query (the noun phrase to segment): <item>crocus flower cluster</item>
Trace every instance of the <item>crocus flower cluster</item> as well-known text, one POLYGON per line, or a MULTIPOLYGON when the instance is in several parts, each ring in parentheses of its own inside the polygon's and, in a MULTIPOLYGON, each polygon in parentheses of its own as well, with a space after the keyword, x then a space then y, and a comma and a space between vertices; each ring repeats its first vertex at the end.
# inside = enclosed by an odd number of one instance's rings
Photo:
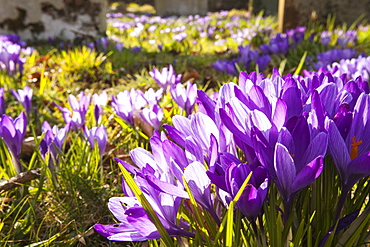
POLYGON ((304 71, 305 76, 311 76, 314 74, 318 75, 321 73, 325 73, 329 72, 333 75, 338 77, 345 76, 347 80, 356 80, 359 76, 365 81, 369 81, 370 77, 370 67, 369 65, 370 61, 370 57, 365 57, 360 55, 359 57, 350 59, 343 59, 337 62, 332 63, 325 67, 320 68, 317 72, 311 71, 304 71))
MULTIPOLYGON (((173 65, 169 65, 169 67, 164 67, 160 73, 156 67, 149 73, 161 88, 162 88, 167 92, 169 91, 173 99, 187 114, 191 113, 195 103, 197 91, 197 84, 190 82, 191 81, 186 82, 186 89, 181 82, 182 74, 177 75, 172 66, 173 65)), ((156 128, 157 130, 160 128, 156 128)))
MULTIPOLYGON (((235 76, 237 73, 235 63, 244 66, 245 70, 250 71, 256 69, 252 65, 257 65, 259 70, 263 71, 267 68, 271 61, 271 56, 286 56, 290 50, 297 49, 300 44, 305 40, 305 35, 306 27, 296 27, 298 28, 288 30, 283 34, 279 33, 267 43, 263 44, 256 49, 252 49, 250 45, 244 46, 239 46, 239 50, 240 56, 236 59, 229 61, 216 61, 213 65, 214 68, 218 70, 235 76)), ((316 54, 315 57, 307 57, 306 64, 316 70, 323 68, 334 62, 344 59, 350 59, 359 55, 353 48, 344 48, 348 44, 354 45, 357 40, 355 37, 356 31, 348 31, 338 38, 337 40, 339 48, 335 48, 316 54)), ((331 33, 325 31, 321 33, 321 38, 319 41, 326 47, 331 38, 331 33)), ((308 39, 311 43, 314 39, 315 35, 313 32, 308 39)))
MULTIPOLYGON (((283 201, 284 207, 282 216, 284 224, 288 220, 296 195, 319 177, 324 168, 324 159, 328 154, 332 157, 340 175, 344 197, 353 185, 360 179, 370 175, 370 142, 367 137, 370 133, 368 112, 370 103, 369 86, 361 80, 347 80, 345 76, 337 77, 329 73, 323 73, 309 77, 287 75, 282 78, 275 69, 270 79, 253 72, 249 74, 241 72, 238 84, 228 83, 222 86, 217 97, 209 97, 205 92, 198 90, 198 112, 187 116, 173 116, 173 125, 164 125, 165 133, 156 132, 150 140, 152 153, 138 147, 130 152, 135 167, 120 160, 117 161, 133 174, 136 182, 155 211, 170 236, 182 236, 191 237, 195 234, 184 220, 174 220, 178 214, 180 200, 190 198, 185 191, 184 177, 194 198, 203 211, 207 211, 218 225, 222 220, 221 212, 214 209, 222 205, 227 208, 251 171, 252 175, 236 206, 247 219, 253 222, 262 214, 262 206, 267 196, 270 184, 275 183, 283 201), (211 184, 216 185, 211 191, 211 184)), ((109 207, 120 223, 115 225, 95 225, 95 230, 112 240, 121 241, 139 241, 161 237, 127 184, 123 181, 123 189, 127 197, 110 199, 109 207)))
MULTIPOLYGON (((142 44, 150 50, 157 51, 161 49, 157 49, 165 44, 168 50, 176 50, 180 41, 186 44, 192 44, 191 47, 196 47, 199 40, 207 42, 211 49, 217 49, 219 42, 231 36, 227 41, 235 46, 243 45, 250 41, 259 33, 264 33, 269 34, 271 30, 269 19, 260 17, 259 21, 255 22, 241 14, 234 12, 231 16, 228 11, 223 12, 208 14, 206 16, 192 15, 185 17, 177 17, 173 16, 164 18, 157 16, 138 15, 130 13, 124 15, 115 13, 111 13, 107 14, 107 24, 112 27, 111 39, 115 36, 125 36, 136 39, 142 44), (224 30, 228 30, 228 34, 226 37, 224 30), (152 45, 156 44, 159 46, 152 45)), ((132 47, 138 44, 133 42, 132 47)))
POLYGON ((294 48, 305 39, 304 38, 306 27, 298 27, 295 29, 287 30, 286 34, 282 34, 278 33, 275 37, 270 39, 270 43, 261 45, 258 49, 254 49, 249 45, 243 46, 239 46, 239 50, 240 56, 236 59, 229 61, 223 61, 219 60, 213 63, 213 67, 218 70, 232 75, 237 76, 238 74, 236 68, 235 63, 242 64, 247 71, 253 70, 256 68, 253 66, 258 66, 259 71, 264 71, 270 63, 271 59, 271 55, 277 55, 279 54, 286 55, 289 49, 294 48))
POLYGON ((95 140, 99 149, 100 158, 102 158, 105 151, 106 146, 108 141, 106 128, 104 126, 100 126, 98 127, 93 127, 90 129, 89 130, 86 126, 84 132, 90 145, 94 150, 95 146, 95 140))
POLYGON ((49 153, 49 157, 48 164, 50 168, 51 169, 55 169, 55 168, 59 163, 59 155, 63 150, 64 145, 66 136, 69 130, 69 124, 65 127, 60 129, 56 126, 51 127, 49 123, 45 121, 42 126, 42 132, 44 133, 44 137, 41 141, 40 144, 40 148, 41 154, 44 159, 46 158, 47 153, 49 153))
POLYGON ((314 68, 317 70, 330 64, 341 60, 344 59, 350 59, 355 57, 359 55, 358 54, 355 49, 348 48, 346 49, 336 49, 328 50, 328 51, 317 54, 316 56, 318 60, 319 61, 314 64, 314 68))
POLYGON ((62 111, 65 122, 67 124, 73 129, 80 129, 84 127, 85 123, 86 114, 91 102, 91 96, 89 95, 84 95, 86 94, 82 91, 79 95, 79 101, 74 95, 70 94, 68 97, 69 104, 71 109, 67 108, 68 107, 63 107, 56 104, 57 107, 62 111))
POLYGON ((336 36, 338 37, 337 40, 335 40, 338 45, 343 48, 347 46, 349 44, 355 44, 357 41, 357 32, 354 30, 345 31, 337 29, 339 30, 329 31, 323 31, 320 35, 321 43, 326 46, 328 46, 329 42, 332 40, 332 36, 336 36))
POLYGON ((21 55, 22 52, 30 53, 32 51, 32 47, 27 49, 23 48, 27 44, 23 41, 21 41, 19 36, 15 34, 9 34, 5 35, 0 35, 0 70, 5 71, 9 75, 14 75, 18 72, 22 73, 23 69, 24 59, 21 55))
POLYGON ((182 75, 181 74, 177 75, 176 76, 176 72, 174 70, 172 65, 167 66, 169 67, 164 67, 160 72, 159 70, 155 68, 151 71, 149 73, 150 75, 161 88, 163 88, 163 90, 168 91, 170 87, 174 84, 180 83, 182 75))
POLYGON ((118 95, 112 97, 112 106, 118 116, 122 118, 125 122, 132 126, 136 126, 140 125, 141 118, 143 120, 151 126, 156 129, 160 129, 160 124, 163 118, 163 112, 162 108, 157 105, 162 96, 163 89, 154 92, 153 88, 144 93, 138 89, 131 89, 130 91, 126 90, 122 92, 118 93, 118 95))

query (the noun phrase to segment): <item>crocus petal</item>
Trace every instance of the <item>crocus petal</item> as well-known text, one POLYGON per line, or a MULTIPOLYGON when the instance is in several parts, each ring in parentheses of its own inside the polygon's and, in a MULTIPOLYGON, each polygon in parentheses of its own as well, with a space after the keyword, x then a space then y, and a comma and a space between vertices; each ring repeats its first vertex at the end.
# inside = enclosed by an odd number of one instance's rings
POLYGON ((247 185, 240 198, 237 204, 237 205, 245 216, 249 219, 255 219, 258 215, 260 213, 264 198, 260 198, 259 192, 255 187, 251 185, 247 185))
POLYGON ((264 113, 264 114, 270 118, 271 118, 272 114, 271 115, 272 112, 271 105, 268 99, 261 88, 258 86, 253 86, 249 92, 249 96, 252 101, 253 99, 253 101, 258 109, 264 113))
POLYGON ((185 169, 184 176, 193 194, 197 201, 208 207, 211 205, 211 200, 210 189, 211 183, 206 173, 206 168, 205 170, 204 165, 199 162, 193 162, 185 169))
POLYGON ((276 104, 273 116, 272 121, 276 126, 279 131, 284 125, 287 118, 287 111, 288 111, 286 103, 280 99, 278 99, 276 103, 276 104))
POLYGON ((303 157, 302 161, 299 166, 297 163, 297 172, 298 172, 302 169, 304 165, 308 163, 316 157, 320 156, 324 157, 325 156, 328 144, 328 136, 325 132, 320 132, 311 142, 308 147, 303 157))
POLYGON ((281 144, 280 143, 276 143, 274 157, 274 165, 275 171, 280 189, 280 191, 285 201, 289 200, 289 197, 291 193, 290 189, 296 175, 296 170, 293 159, 290 154, 287 148, 281 144))
POLYGON ((172 118, 173 124, 177 130, 179 130, 185 137, 188 136, 192 135, 191 123, 190 119, 187 118, 179 115, 177 115, 172 118))
POLYGON ((316 90, 314 90, 311 97, 312 97, 311 108, 316 111, 315 112, 317 118, 318 126, 313 126, 322 132, 324 129, 325 112, 319 95, 318 94, 316 90))
POLYGON ((329 119, 328 128, 329 140, 328 144, 329 151, 339 172, 341 176, 342 180, 346 177, 347 165, 349 164, 351 160, 348 149, 337 127, 333 121, 329 119))
POLYGON ((129 208, 133 207, 140 206, 140 205, 136 197, 113 197, 109 199, 108 206, 109 209, 117 220, 123 223, 126 222, 127 214, 126 216, 125 211, 129 208))
POLYGON ((230 131, 232 133, 238 138, 244 142, 249 143, 251 143, 250 137, 241 131, 239 127, 234 124, 233 120, 231 119, 224 109, 221 108, 219 109, 220 117, 225 125, 230 131))
POLYGON ((370 151, 359 156, 348 164, 346 173, 348 178, 345 182, 346 186, 352 187, 356 182, 362 178, 370 175, 370 151))
POLYGON ((319 93, 321 101, 323 104, 326 111, 329 115, 331 117, 333 117, 335 113, 334 112, 335 108, 334 110, 335 99, 338 93, 338 88, 336 84, 334 83, 328 83, 326 84, 322 84, 317 90, 319 93))
MULTIPOLYGON (((191 163, 195 161, 198 161, 202 163, 204 162, 204 156, 202 151, 196 143, 194 139, 192 137, 188 137, 185 142, 185 151, 186 157, 189 163, 191 163)), ((211 141, 211 147, 212 145, 212 139, 211 141)))
POLYGON ((291 189, 292 193, 296 192, 304 188, 314 181, 321 173, 323 168, 323 157, 319 156, 312 161, 299 172, 291 185, 291 189))
POLYGON ((156 227, 152 222, 146 212, 144 208, 140 207, 133 207, 126 210, 127 218, 127 220, 140 234, 144 236, 148 239, 152 239, 159 238, 160 236, 159 232, 158 232, 156 227))
POLYGON ((157 167, 157 166, 156 162, 155 162, 152 154, 146 150, 140 147, 138 147, 130 151, 130 156, 134 163, 141 168, 146 166, 146 164, 149 164, 152 168, 157 167))
POLYGON ((191 128, 194 134, 194 138, 198 141, 204 151, 207 152, 210 147, 210 143, 211 135, 215 135, 216 139, 219 137, 219 131, 216 125, 212 119, 208 116, 202 113, 195 113, 191 121, 191 128), (207 126, 206 128, 203 126, 207 126))
POLYGON ((163 127, 166 131, 170 138, 181 146, 184 147, 185 145, 185 139, 186 137, 183 132, 180 131, 176 128, 170 125, 164 124, 163 127))
POLYGON ((152 176, 146 176, 149 186, 150 185, 154 188, 164 193, 175 196, 188 199, 189 197, 183 187, 176 186, 172 184, 159 180, 159 179, 152 176))
MULTIPOLYGON (((294 126, 292 130, 287 126, 291 133, 293 138, 295 147, 294 160, 300 161, 303 157, 304 153, 305 153, 310 142, 310 134, 309 127, 307 121, 303 116, 298 116, 297 121, 294 126)), ((292 120, 293 118, 289 119, 292 120)))
POLYGON ((300 115, 302 111, 302 107, 301 92, 297 87, 291 87, 284 91, 282 95, 282 99, 286 104, 288 106, 287 113, 287 119, 291 118, 292 116, 296 116, 300 115))
POLYGON ((128 223, 118 223, 120 224, 104 225, 98 224, 94 225, 94 230, 98 232, 98 233, 112 241, 143 241, 147 240, 147 238, 143 236, 134 228, 128 223))
POLYGON ((198 90, 198 99, 201 103, 206 112, 205 112, 211 119, 215 120, 215 109, 216 103, 202 90, 198 90))
POLYGON ((115 161, 121 164, 124 168, 130 172, 130 173, 135 174, 141 171, 132 165, 130 164, 129 164, 122 160, 118 158, 115 158, 115 161))

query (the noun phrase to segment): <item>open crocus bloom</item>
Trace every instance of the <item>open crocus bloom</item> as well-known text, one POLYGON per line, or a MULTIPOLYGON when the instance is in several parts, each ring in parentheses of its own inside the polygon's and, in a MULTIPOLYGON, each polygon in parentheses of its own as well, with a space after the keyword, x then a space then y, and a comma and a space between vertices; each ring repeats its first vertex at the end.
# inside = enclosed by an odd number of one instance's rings
POLYGON ((329 136, 329 150, 342 180, 343 189, 348 190, 360 179, 370 175, 370 115, 369 111, 370 107, 370 95, 363 93, 359 96, 352 114, 345 105, 340 108, 334 120, 327 120, 327 125, 329 136))
POLYGON ((0 126, 0 133, 12 156, 14 165, 18 174, 22 171, 22 167, 19 161, 21 151, 22 143, 26 133, 27 121, 26 114, 23 112, 14 120, 6 115, 2 115, 0 126))
POLYGON ((27 114, 29 114, 31 110, 32 102, 31 103, 33 91, 30 87, 26 86, 25 85, 24 89, 18 89, 17 91, 13 90, 12 89, 12 93, 17 100, 22 104, 27 114))

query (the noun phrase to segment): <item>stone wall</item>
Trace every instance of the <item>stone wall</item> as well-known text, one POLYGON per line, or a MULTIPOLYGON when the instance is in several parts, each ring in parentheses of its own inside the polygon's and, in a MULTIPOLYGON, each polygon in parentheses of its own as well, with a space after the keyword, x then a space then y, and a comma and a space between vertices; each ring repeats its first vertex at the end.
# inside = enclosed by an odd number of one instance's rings
MULTIPOLYGON (((208 0, 208 11, 213 12, 223 10, 240 9, 248 9, 249 0, 232 0, 234 1, 226 0, 208 0)), ((117 2, 122 2, 127 4, 132 3, 136 3, 140 5, 148 4, 154 6, 155 4, 154 5, 155 0, 109 0, 110 3, 117 2)), ((167 0, 168 3, 172 0, 167 0)))
POLYGON ((161 16, 178 15, 195 15, 193 14, 205 15, 208 11, 208 0, 170 0, 172 1, 164 0, 155 0, 155 6, 154 4, 157 14, 157 15, 161 16))
POLYGON ((321 22, 325 22, 329 14, 333 15, 334 13, 336 16, 336 23, 341 23, 345 22, 351 25, 362 13, 368 19, 370 15, 370 0, 363 0, 359 1, 347 0, 295 0, 296 4, 297 16, 299 16, 299 24, 301 25, 305 24, 310 20, 312 12, 315 11, 317 16, 317 20, 321 22))
POLYGON ((50 37, 56 38, 73 39, 82 35, 91 35, 95 36, 101 34, 105 34, 106 28, 106 19, 105 15, 108 7, 108 2, 105 0, 0 0, 0 34, 12 33, 16 33, 24 39, 47 39, 50 37))

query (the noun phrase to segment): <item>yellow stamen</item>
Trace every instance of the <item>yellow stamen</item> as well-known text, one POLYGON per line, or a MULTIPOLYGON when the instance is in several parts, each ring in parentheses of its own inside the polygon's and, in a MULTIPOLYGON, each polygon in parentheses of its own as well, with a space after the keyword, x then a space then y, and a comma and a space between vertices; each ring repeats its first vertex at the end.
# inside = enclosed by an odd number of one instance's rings
POLYGON ((358 155, 358 147, 361 143, 362 145, 362 140, 360 140, 356 142, 356 136, 354 136, 350 139, 352 139, 351 149, 350 152, 350 156, 351 160, 355 159, 358 155))

